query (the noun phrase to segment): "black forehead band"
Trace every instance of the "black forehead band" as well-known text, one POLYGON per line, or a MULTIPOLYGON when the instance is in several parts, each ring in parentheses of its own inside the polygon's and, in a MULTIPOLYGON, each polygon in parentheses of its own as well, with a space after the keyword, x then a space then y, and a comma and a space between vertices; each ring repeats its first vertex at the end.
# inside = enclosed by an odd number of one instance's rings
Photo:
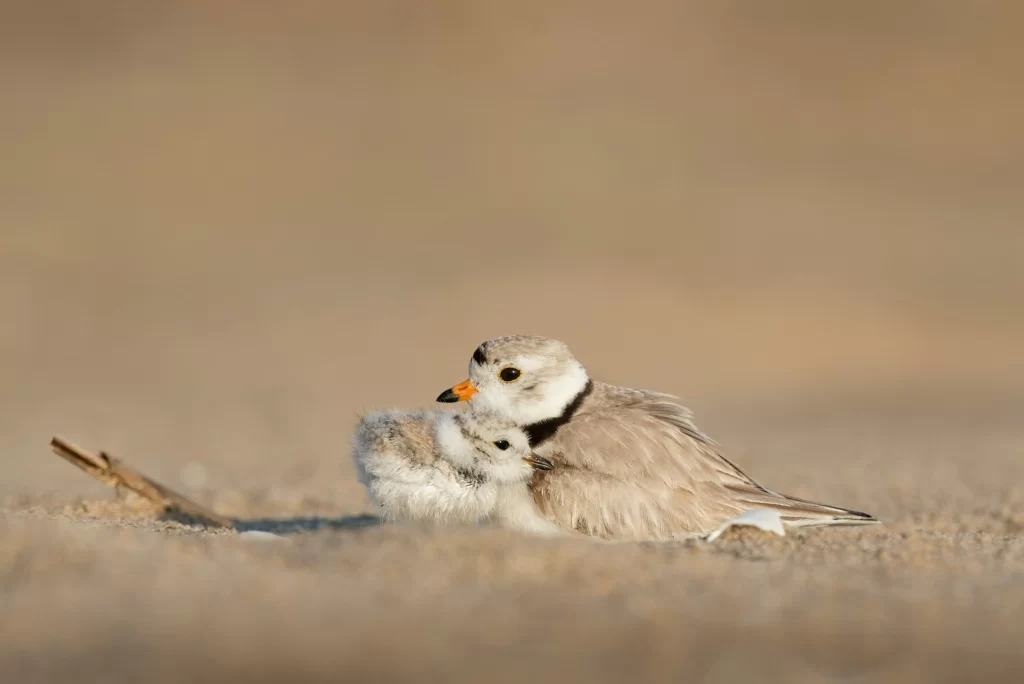
POLYGON ((480 345, 474 352, 472 357, 475 362, 483 366, 486 362, 486 358, 483 345, 480 345))

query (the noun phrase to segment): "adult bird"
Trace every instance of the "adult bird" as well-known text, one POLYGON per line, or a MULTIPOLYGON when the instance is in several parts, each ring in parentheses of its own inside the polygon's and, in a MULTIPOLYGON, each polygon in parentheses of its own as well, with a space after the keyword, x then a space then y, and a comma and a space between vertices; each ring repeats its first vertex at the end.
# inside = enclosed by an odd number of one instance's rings
POLYGON ((470 400, 469 410, 502 415, 527 432, 532 450, 552 463, 552 470, 535 473, 529 487, 539 512, 561 528, 607 539, 659 540, 709 531, 746 510, 763 507, 777 511, 788 526, 865 525, 879 522, 869 514, 795 498, 767 489, 721 453, 718 446, 694 424, 692 412, 676 397, 654 391, 625 388, 592 380, 564 342, 536 336, 517 335, 484 341, 473 353, 467 380, 443 392, 436 400, 445 403, 470 400))

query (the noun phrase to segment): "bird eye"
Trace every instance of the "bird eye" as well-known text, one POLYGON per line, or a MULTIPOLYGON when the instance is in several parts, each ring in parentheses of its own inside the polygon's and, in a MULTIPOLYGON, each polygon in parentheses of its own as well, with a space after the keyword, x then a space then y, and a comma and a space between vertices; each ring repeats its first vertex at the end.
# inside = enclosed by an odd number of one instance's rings
POLYGON ((507 450, 510 446, 509 442, 505 440, 500 440, 493 443, 498 449, 503 451, 507 450))
POLYGON ((518 368, 512 367, 506 367, 501 370, 498 375, 501 380, 508 383, 513 382, 519 378, 522 372, 518 368))

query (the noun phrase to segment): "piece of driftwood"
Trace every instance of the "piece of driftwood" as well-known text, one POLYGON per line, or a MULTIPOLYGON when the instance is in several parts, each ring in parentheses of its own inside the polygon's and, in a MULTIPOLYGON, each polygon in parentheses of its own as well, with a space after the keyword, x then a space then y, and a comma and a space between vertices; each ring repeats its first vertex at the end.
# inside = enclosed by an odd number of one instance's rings
POLYGON ((53 437, 50 444, 55 453, 96 479, 114 488, 123 487, 148 500, 166 512, 176 512, 186 516, 205 520, 218 527, 235 528, 235 523, 231 519, 221 516, 201 505, 143 475, 129 466, 103 452, 95 454, 69 442, 59 437, 53 437))

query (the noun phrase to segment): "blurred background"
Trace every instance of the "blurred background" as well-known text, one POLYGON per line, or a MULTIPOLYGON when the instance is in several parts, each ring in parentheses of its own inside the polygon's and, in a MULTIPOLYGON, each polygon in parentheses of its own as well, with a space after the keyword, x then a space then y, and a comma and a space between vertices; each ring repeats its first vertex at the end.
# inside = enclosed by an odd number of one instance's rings
MULTIPOLYGON (((21 499, 103 491, 47 453, 53 433, 121 455, 173 485, 253 491, 292 486, 316 506, 363 496, 353 478, 347 444, 359 410, 430 405, 439 391, 461 380, 477 343, 507 333, 533 333, 564 339, 598 379, 683 395, 733 456, 771 484, 838 492, 847 473, 830 461, 875 458, 880 466, 902 458, 854 431, 764 453, 765 430, 807 435, 831 416, 930 416, 972 444, 995 423, 1011 424, 1024 388, 1024 88, 1020 4, 936 2, 502 3, 456 2, 47 2, 0 3, 0 379, 0 494, 21 499), (827 453, 829 440, 848 445, 853 433, 863 451, 842 458, 827 453)), ((1015 438, 995 449, 1010 462, 1021 450, 1015 438)), ((253 512, 250 504, 221 500, 228 512, 253 512)), ((948 453, 928 467, 959 469, 948 453)))

